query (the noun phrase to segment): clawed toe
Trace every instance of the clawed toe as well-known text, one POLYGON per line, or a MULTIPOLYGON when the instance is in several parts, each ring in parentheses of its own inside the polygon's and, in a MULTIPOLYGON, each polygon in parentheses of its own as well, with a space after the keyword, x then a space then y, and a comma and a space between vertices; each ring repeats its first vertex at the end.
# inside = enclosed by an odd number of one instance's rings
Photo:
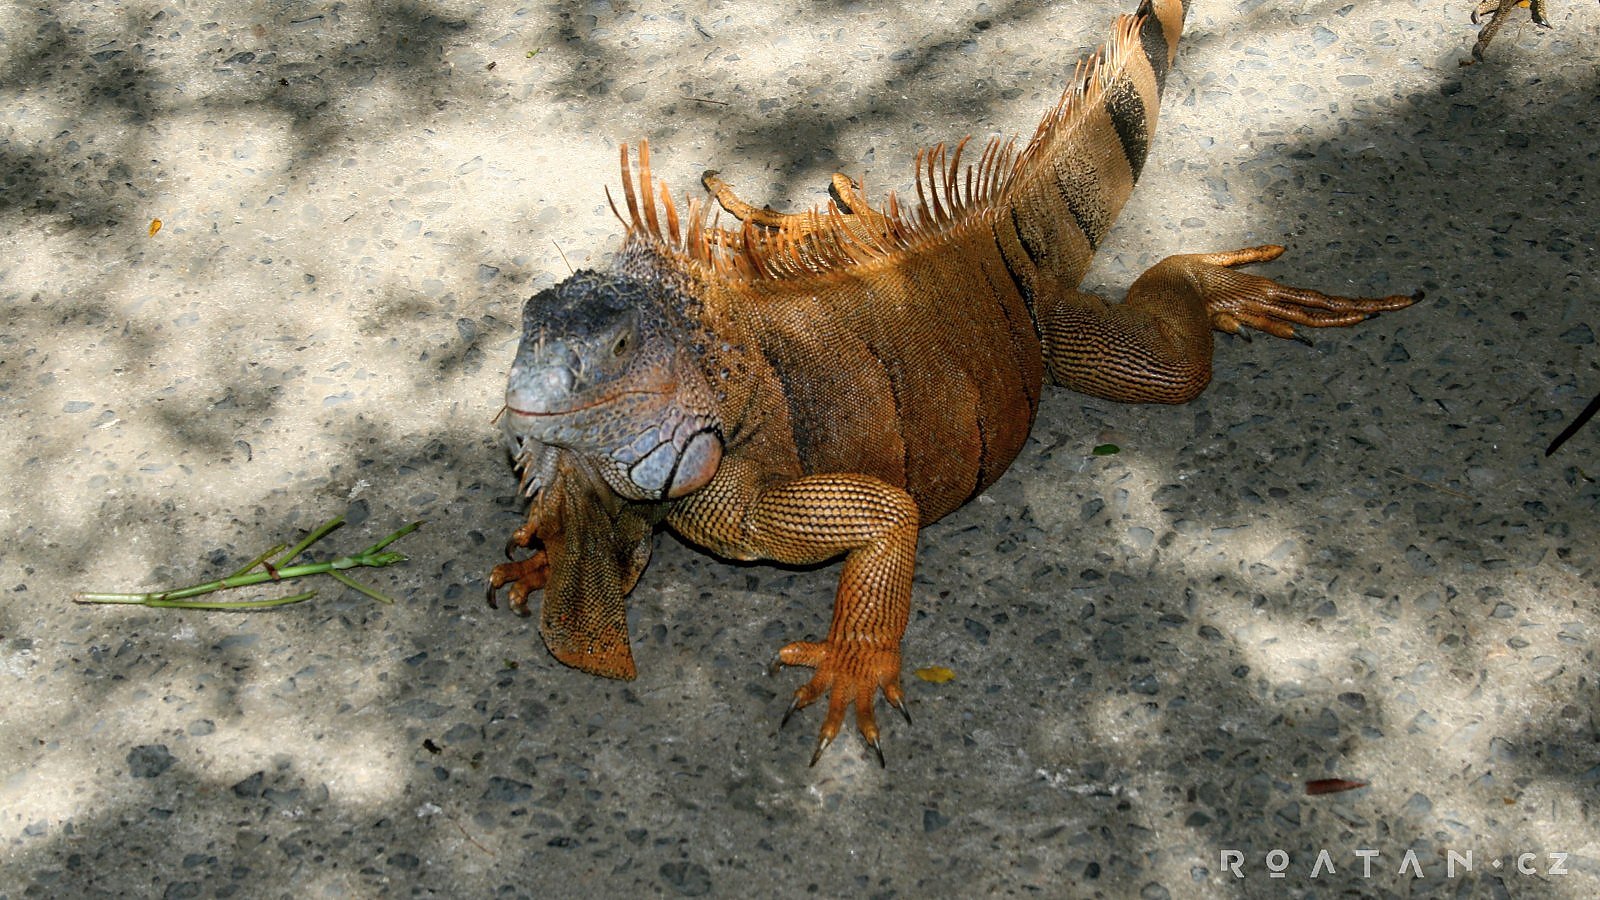
POLYGON ((537 540, 537 525, 531 515, 528 520, 511 533, 508 537, 504 547, 504 552, 507 559, 514 561, 515 550, 531 547, 537 540))
POLYGON ((527 602, 530 594, 543 588, 549 577, 549 562, 545 551, 541 550, 528 558, 498 565, 494 567, 487 582, 486 595, 488 605, 492 608, 498 608, 497 593, 502 586, 510 585, 507 595, 510 609, 525 617, 532 615, 527 602))
POLYGON ((1356 324, 1386 312, 1406 307, 1422 299, 1422 293, 1376 297, 1346 297, 1285 285, 1271 279, 1237 271, 1238 266, 1270 260, 1280 255, 1283 249, 1274 245, 1190 257, 1187 270, 1199 286, 1215 329, 1249 338, 1246 328, 1308 345, 1312 343, 1295 326, 1318 328, 1344 327, 1356 324))
POLYGON ((798 711, 827 696, 827 707, 810 764, 814 766, 827 748, 833 744, 843 724, 847 711, 854 706, 857 729, 881 765, 886 765, 874 704, 879 694, 910 723, 911 719, 898 680, 899 652, 853 647, 840 648, 826 642, 797 642, 784 646, 774 658, 771 669, 793 664, 815 668, 814 677, 796 690, 780 722, 781 730, 798 711))
POLYGON ((904 718, 908 726, 913 724, 906 701, 903 694, 896 685, 896 690, 893 692, 886 691, 886 700, 892 708, 896 709, 904 718))
POLYGON ((809 767, 814 767, 821 757, 823 753, 832 742, 832 738, 826 735, 820 735, 817 744, 808 764, 809 767))
POLYGON ((874 751, 881 768, 886 768, 886 761, 878 738, 873 738, 867 741, 868 746, 874 751))

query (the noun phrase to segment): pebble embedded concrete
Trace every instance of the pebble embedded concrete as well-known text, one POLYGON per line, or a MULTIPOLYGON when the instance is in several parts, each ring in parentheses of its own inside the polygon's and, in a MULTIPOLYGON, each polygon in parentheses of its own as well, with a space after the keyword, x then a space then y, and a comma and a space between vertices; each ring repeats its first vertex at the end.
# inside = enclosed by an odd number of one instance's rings
POLYGON ((970 133, 1027 132, 1111 19, 1104 2, 957 2, 916 9, 863 4, 196 2, 0 5, 0 484, 0 589, 0 898, 75 896, 983 896, 1595 896, 1600 890, 1596 733, 1600 502, 1593 426, 1548 459, 1542 448, 1600 387, 1596 311, 1600 14, 1591 2, 1552 0, 1553 30, 1508 26, 1479 66, 1459 68, 1475 37, 1466 0, 1372 4, 1197 3, 1172 77, 1149 166, 1087 286, 1112 297, 1162 255, 1281 241, 1290 251, 1262 272, 1336 293, 1428 292, 1419 306, 1300 344, 1219 338, 1216 384, 1186 408, 1131 408, 1052 391, 1017 465, 987 495, 924 532, 905 655, 915 726, 884 714, 886 771, 852 733, 807 769, 818 713, 776 726, 801 673, 762 674, 779 643, 825 631, 837 566, 802 571, 719 562, 663 535, 629 611, 640 679, 619 684, 564 669, 546 653, 531 622, 483 605, 484 577, 522 513, 493 419, 525 298, 577 267, 603 265, 618 233, 601 188, 616 183, 616 142, 650 139, 656 173, 683 192, 714 167, 749 199, 785 208, 816 202, 834 169, 903 191, 915 148, 970 133), (212 578, 340 513, 350 524, 318 546, 351 551, 416 518, 406 565, 359 574, 400 601, 387 607, 330 582, 307 604, 248 614, 74 606, 72 591, 162 588, 212 578), (1303 782, 1330 777, 1370 782, 1357 791, 1308 796, 1303 782), (934 665, 955 673, 943 684, 908 674, 934 665))

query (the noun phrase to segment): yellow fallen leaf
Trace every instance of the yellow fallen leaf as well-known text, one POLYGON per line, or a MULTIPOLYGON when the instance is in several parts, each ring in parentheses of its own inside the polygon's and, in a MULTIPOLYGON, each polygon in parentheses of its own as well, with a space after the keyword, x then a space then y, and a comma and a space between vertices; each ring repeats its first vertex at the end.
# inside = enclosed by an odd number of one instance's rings
POLYGON ((162 221, 158 218, 156 218, 151 221, 149 228, 149 236, 153 237, 162 228, 162 221))
POLYGON ((914 674, 920 679, 927 682, 937 684, 947 683, 955 679, 955 673, 952 669, 941 666, 929 666, 914 670, 914 674))

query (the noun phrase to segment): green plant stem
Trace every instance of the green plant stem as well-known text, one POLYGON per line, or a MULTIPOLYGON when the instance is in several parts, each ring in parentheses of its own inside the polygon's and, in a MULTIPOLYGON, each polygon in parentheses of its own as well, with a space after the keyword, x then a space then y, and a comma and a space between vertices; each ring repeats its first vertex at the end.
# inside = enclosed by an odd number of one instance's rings
MULTIPOLYGON (((78 603, 141 605, 162 608, 216 609, 247 609, 275 607, 303 601, 314 595, 315 590, 282 598, 244 601, 195 601, 188 599, 224 590, 322 574, 327 574, 344 584, 380 602, 393 603, 391 598, 344 575, 342 570, 364 567, 386 567, 409 559, 398 551, 383 551, 390 544, 421 527, 421 521, 404 526, 361 552, 326 561, 279 567, 267 560, 283 548, 281 543, 255 558, 249 565, 225 578, 168 591, 133 593, 80 592, 73 595, 72 600, 78 603), (264 567, 262 571, 251 571, 258 566, 264 567)), ((343 517, 336 517, 320 526, 278 559, 279 563, 288 562, 307 550, 310 546, 343 524, 343 517)))
POLYGON ((393 605, 395 601, 379 591, 364 585, 338 571, 329 571, 329 575, 349 587, 375 600, 388 605, 393 605))
POLYGON ((281 566, 290 562, 316 542, 344 524, 343 516, 336 516, 311 532, 302 540, 278 559, 274 566, 281 566))
POLYGON ((375 554, 395 541, 416 531, 424 522, 417 521, 402 527, 363 551, 361 555, 370 555, 375 554))
POLYGON ((310 590, 281 598, 235 601, 182 600, 163 599, 153 594, 150 599, 137 601, 123 600, 86 599, 96 597, 119 597, 135 595, 102 594, 81 594, 74 597, 75 602, 86 603, 133 603, 154 608, 198 609, 221 610, 271 608, 302 602, 316 595, 316 590, 310 590))
POLYGON ((270 557, 280 552, 284 549, 285 545, 280 542, 262 553, 253 559, 247 564, 228 576, 228 578, 236 578, 244 575, 264 562, 270 557))

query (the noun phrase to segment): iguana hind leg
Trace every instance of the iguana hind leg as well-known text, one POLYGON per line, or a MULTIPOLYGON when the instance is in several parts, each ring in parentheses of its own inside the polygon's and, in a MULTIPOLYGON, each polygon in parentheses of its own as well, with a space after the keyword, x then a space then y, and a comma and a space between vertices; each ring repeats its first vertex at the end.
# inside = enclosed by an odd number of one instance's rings
POLYGON ((1109 304, 1097 296, 1076 291, 1041 293, 1035 307, 1049 372, 1055 382, 1081 392, 1123 402, 1183 403, 1197 396, 1211 380, 1212 329, 1241 335, 1248 328, 1309 343, 1294 326, 1333 327, 1353 325, 1380 312, 1402 308, 1416 301, 1421 295, 1372 298, 1348 298, 1284 285, 1269 279, 1237 271, 1238 266, 1275 259, 1285 251, 1281 246, 1269 245, 1220 253, 1170 256, 1136 279, 1123 304, 1109 304))

